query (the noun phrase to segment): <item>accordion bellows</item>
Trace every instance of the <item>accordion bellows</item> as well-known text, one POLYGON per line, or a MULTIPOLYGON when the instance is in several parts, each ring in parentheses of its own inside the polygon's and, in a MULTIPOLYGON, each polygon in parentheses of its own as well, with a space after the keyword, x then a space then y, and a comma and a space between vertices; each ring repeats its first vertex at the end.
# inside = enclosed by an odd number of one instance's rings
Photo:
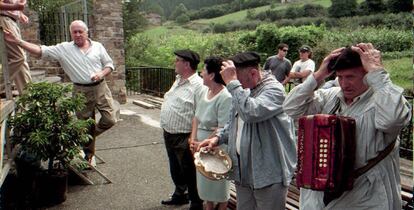
POLYGON ((353 175, 355 159, 356 142, 355 133, 355 121, 353 118, 326 114, 316 114, 299 118, 298 139, 298 157, 297 176, 296 178, 298 187, 321 191, 344 190, 351 190, 354 179, 353 175))

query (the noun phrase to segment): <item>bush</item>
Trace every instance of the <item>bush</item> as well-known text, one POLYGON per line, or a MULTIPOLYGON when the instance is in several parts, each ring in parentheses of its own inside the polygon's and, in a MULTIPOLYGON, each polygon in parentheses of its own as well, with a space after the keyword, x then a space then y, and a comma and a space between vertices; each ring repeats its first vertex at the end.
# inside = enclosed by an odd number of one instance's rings
POLYGON ((305 4, 302 9, 303 10, 301 14, 302 17, 314 17, 325 16, 327 15, 327 11, 323 6, 314 4, 305 4))
POLYGON ((188 33, 177 35, 169 35, 153 41, 144 35, 138 34, 131 38, 128 43, 127 52, 127 66, 155 66, 171 68, 173 65, 174 56, 173 52, 178 49, 189 48, 199 53, 202 59, 210 55, 215 55, 230 56, 238 52, 245 51, 246 47, 241 44, 238 41, 243 33, 209 34, 205 34, 194 32, 188 32, 188 33))
POLYGON ((337 17, 335 18, 342 17, 346 17, 353 16, 356 14, 357 8, 358 5, 356 0, 331 0, 332 3, 328 10, 331 17, 337 17))
MULTIPOLYGON (((292 26, 278 28, 274 25, 266 24, 258 27, 256 31, 257 40, 256 38, 257 46, 257 51, 262 52, 269 55, 273 54, 277 45, 282 42, 288 44, 290 49, 294 52, 299 49, 300 46, 304 44, 310 45, 311 47, 316 46, 318 42, 322 39, 323 35, 325 32, 325 28, 312 25, 313 26, 290 27, 292 26)), ((296 60, 299 54, 295 53, 291 55, 291 59, 296 60)))
POLYGON ((394 13, 405 12, 410 12, 413 8, 413 1, 411 0, 388 0, 386 4, 389 11, 394 13))
POLYGON ((189 22, 190 20, 189 16, 185 14, 181 14, 181 15, 177 17, 175 21, 179 24, 184 24, 189 22))

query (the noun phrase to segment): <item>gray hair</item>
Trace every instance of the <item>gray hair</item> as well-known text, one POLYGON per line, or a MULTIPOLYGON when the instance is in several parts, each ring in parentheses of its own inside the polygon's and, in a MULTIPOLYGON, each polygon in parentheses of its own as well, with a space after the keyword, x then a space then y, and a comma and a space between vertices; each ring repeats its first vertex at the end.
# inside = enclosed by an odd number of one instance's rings
POLYGON ((74 20, 70 25, 70 30, 72 33, 72 26, 75 24, 79 24, 83 29, 84 27, 85 32, 88 32, 88 28, 86 24, 81 20, 74 20))

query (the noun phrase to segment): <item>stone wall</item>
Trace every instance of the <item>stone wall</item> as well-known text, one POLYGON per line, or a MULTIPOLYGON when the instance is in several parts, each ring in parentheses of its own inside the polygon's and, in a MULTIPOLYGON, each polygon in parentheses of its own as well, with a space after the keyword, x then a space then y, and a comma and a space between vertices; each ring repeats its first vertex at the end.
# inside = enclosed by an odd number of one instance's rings
MULTIPOLYGON (((121 103, 126 103, 125 72, 124 41, 122 13, 122 5, 121 1, 103 0, 94 0, 93 3, 92 20, 90 24, 90 38, 95 41, 101 42, 105 47, 114 62, 115 70, 111 75, 106 78, 114 98, 121 103)), ((37 59, 29 56, 29 64, 32 70, 46 70, 48 76, 56 75, 62 77, 65 82, 69 80, 60 67, 58 62, 37 59)), ((35 12, 28 10, 25 12, 30 19, 30 24, 21 26, 22 35, 24 39, 31 42, 40 44, 39 27, 39 18, 35 12)))
POLYGON ((126 102, 125 75, 125 64, 124 41, 124 37, 122 13, 122 5, 121 1, 105 0, 94 0, 94 5, 92 13, 92 33, 91 35, 92 39, 96 40, 102 43, 105 47, 112 58, 116 69, 111 76, 113 78, 108 78, 110 87, 115 98, 117 98, 121 104, 126 102))

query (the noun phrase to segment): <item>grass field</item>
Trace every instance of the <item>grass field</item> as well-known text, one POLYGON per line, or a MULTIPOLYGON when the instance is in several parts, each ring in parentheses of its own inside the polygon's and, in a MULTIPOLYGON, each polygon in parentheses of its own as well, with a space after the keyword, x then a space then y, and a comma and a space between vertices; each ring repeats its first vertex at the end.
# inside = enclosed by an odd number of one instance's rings
MULTIPOLYGON (((230 21, 239 21, 245 19, 247 15, 247 10, 243 10, 238 12, 230 13, 230 14, 214 18, 208 19, 200 19, 192 22, 199 23, 207 24, 212 23, 218 23, 222 24, 227 22, 230 21)), ((282 4, 280 3, 275 4, 275 10, 279 10, 284 9, 290 6, 302 6, 305 4, 309 3, 321 5, 325 7, 327 7, 331 6, 331 1, 329 0, 305 0, 307 1, 302 1, 299 3, 282 4)), ((255 13, 262 12, 270 9, 270 5, 259 7, 258 7, 254 9, 255 13)), ((356 0, 359 4, 365 0, 356 0)))
POLYGON ((393 83, 405 89, 407 93, 408 92, 411 92, 412 95, 414 86, 413 81, 414 77, 413 72, 413 67, 412 58, 400 58, 402 59, 398 59, 386 60, 384 61, 384 65, 387 71, 390 73, 391 79, 393 83))
POLYGON ((179 26, 167 25, 168 26, 162 25, 164 26, 159 26, 150 28, 146 30, 143 32, 141 33, 152 39, 156 39, 161 37, 164 36, 180 34, 185 34, 192 30, 186 29, 185 29, 179 26))

